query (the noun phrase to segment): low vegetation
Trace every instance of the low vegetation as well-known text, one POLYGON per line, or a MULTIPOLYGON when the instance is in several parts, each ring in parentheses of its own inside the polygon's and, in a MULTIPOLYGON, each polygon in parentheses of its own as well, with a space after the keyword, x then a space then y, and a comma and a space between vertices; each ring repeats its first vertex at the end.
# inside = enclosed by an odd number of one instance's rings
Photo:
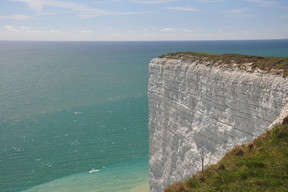
POLYGON ((252 71, 259 69, 265 72, 268 72, 279 75, 283 75, 284 77, 288 76, 288 57, 271 57, 253 56, 249 55, 231 54, 215 54, 207 53, 185 52, 178 52, 176 53, 171 53, 164 55, 160 56, 160 58, 168 58, 186 60, 190 60, 194 61, 196 60, 202 62, 209 62, 210 65, 214 65, 228 67, 236 67, 243 70, 252 71))
POLYGON ((219 163, 211 166, 202 172, 200 172, 191 178, 183 182, 172 185, 165 189, 165 192, 225 192, 281 192, 287 192, 288 188, 288 119, 283 121, 283 125, 278 126, 267 132, 248 144, 240 146, 238 146, 228 153, 226 155, 219 163))

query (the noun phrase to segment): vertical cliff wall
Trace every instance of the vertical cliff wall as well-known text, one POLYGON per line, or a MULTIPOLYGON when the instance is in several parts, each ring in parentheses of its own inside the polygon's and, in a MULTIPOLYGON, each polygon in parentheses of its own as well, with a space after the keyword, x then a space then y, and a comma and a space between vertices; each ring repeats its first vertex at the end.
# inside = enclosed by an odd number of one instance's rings
POLYGON ((209 61, 175 59, 166 57, 153 59, 149 66, 149 85, 148 89, 149 105, 150 162, 150 192, 160 192, 168 185, 186 178, 201 170, 202 166, 202 159, 204 159, 204 167, 221 159, 225 153, 236 145, 243 144, 248 142, 261 134, 274 122, 281 121, 280 115, 283 117, 288 114, 288 80, 279 75, 273 75, 257 71, 249 72, 238 69, 240 67, 234 67, 212 66, 209 61))

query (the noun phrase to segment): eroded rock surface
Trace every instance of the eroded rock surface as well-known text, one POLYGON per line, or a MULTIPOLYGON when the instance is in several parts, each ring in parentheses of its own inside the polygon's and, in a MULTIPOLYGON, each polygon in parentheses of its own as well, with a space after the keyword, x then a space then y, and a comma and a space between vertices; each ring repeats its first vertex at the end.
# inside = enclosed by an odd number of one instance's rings
POLYGON ((288 107, 288 79, 279 76, 257 72, 248 72, 237 69, 213 66, 209 66, 209 62, 191 61, 184 61, 180 59, 162 58, 157 58, 152 60, 149 66, 149 86, 148 90, 149 102, 149 123, 150 145, 150 192, 162 192, 165 187, 173 183, 184 179, 201 170, 202 166, 202 157, 204 157, 204 167, 220 160, 226 152, 235 146, 246 143, 265 132, 266 128, 273 123, 281 122, 280 116, 286 117, 288 107))

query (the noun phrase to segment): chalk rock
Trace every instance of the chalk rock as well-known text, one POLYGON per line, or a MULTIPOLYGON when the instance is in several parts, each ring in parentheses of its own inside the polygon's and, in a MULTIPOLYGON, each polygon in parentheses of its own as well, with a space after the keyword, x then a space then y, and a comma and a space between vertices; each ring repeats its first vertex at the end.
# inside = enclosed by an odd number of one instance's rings
POLYGON ((288 114, 288 80, 280 76, 255 72, 250 72, 214 66, 209 66, 209 62, 197 61, 184 61, 179 59, 157 58, 152 60, 149 66, 149 85, 148 89, 149 105, 150 167, 149 183, 150 185, 150 192, 162 192, 165 187, 171 184, 189 177, 202 169, 202 162, 201 157, 204 157, 204 168, 209 165, 218 161, 223 157, 225 153, 237 145, 243 144, 262 134, 272 123, 277 124, 288 114))

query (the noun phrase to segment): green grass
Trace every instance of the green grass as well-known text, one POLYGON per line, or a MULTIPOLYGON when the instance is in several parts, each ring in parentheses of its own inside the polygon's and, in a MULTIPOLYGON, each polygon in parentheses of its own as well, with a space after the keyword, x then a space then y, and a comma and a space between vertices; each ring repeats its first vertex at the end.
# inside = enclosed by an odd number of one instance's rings
POLYGON ((177 183, 166 188, 164 192, 225 192, 288 192, 288 124, 284 124, 274 128, 246 145, 238 146, 228 153, 225 156, 219 163, 211 166, 187 180, 186 181, 177 183))
POLYGON ((249 55, 231 54, 214 54, 208 53, 186 52, 178 52, 176 53, 171 53, 164 55, 160 56, 160 58, 166 58, 186 60, 194 61, 196 60, 202 62, 209 62, 210 65, 214 65, 219 66, 219 65, 227 67, 236 67, 243 70, 247 70, 249 67, 249 71, 253 71, 256 69, 260 69, 264 71, 279 75, 283 75, 284 77, 288 76, 288 57, 271 57, 253 56, 249 55))

